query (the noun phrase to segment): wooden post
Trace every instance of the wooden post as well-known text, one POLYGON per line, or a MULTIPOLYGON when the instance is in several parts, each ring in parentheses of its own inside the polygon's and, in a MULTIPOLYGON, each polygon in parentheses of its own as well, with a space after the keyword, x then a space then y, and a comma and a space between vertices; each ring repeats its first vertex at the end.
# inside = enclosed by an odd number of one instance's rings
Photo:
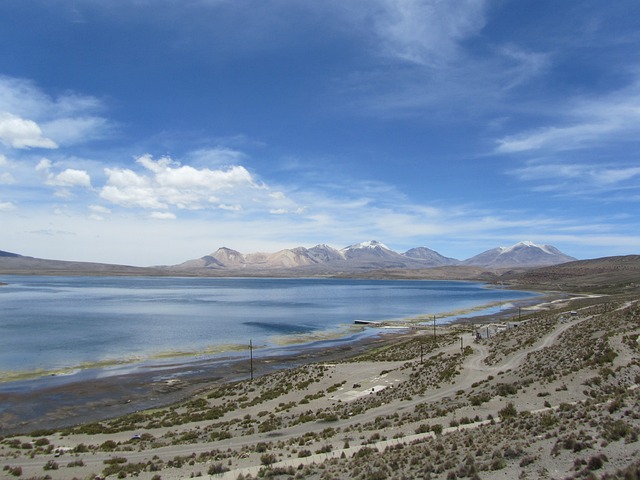
POLYGON ((249 343, 250 353, 250 379, 252 382, 253 378, 253 362, 252 345, 252 341, 250 338, 250 345, 249 343))

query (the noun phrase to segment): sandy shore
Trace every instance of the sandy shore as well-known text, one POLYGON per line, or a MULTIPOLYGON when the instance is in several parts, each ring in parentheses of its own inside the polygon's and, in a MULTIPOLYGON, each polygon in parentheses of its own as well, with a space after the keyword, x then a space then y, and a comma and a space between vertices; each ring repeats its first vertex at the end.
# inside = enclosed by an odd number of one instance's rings
MULTIPOLYGON (((177 363, 135 367, 135 373, 105 375, 101 378, 84 378, 82 372, 72 376, 47 379, 55 385, 42 386, 43 382, 36 379, 3 385, 0 389, 0 434, 62 428, 77 424, 118 417, 132 412, 169 405, 190 397, 202 390, 226 383, 250 378, 252 365, 254 377, 258 377, 278 370, 290 368, 313 362, 332 362, 360 353, 372 348, 397 341, 398 337, 407 334, 406 330, 393 332, 380 330, 379 334, 344 344, 325 347, 290 347, 291 353, 262 356, 256 355, 252 361, 245 355, 241 357, 219 357, 206 360, 193 360, 183 359, 177 363)), ((92 377, 101 375, 94 372, 92 377)))

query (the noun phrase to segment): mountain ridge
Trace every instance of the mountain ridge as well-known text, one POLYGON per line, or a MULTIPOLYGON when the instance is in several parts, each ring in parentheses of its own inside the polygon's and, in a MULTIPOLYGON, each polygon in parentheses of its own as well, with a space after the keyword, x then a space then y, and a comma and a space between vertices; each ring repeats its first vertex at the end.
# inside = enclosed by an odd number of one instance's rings
POLYGON ((529 241, 521 241, 509 247, 498 247, 481 253, 462 262, 463 265, 506 267, 525 266, 541 266, 554 265, 576 260, 576 259, 561 252, 556 248, 550 245, 538 245, 529 241))
POLYGON ((177 271, 195 268, 224 270, 229 269, 255 270, 281 268, 286 269, 306 269, 312 271, 324 270, 328 272, 346 269, 355 270, 365 270, 389 268, 419 269, 452 266, 457 265, 494 268, 531 267, 554 265, 576 260, 550 245, 539 245, 529 241, 519 242, 509 247, 498 247, 481 253, 463 261, 442 255, 434 250, 424 246, 412 248, 403 253, 399 253, 391 249, 384 244, 375 240, 371 240, 347 246, 338 250, 323 243, 310 248, 300 247, 280 250, 272 253, 261 252, 244 254, 224 246, 208 255, 168 267, 177 271))
POLYGON ((0 250, 0 273, 19 274, 54 274, 144 275, 228 276, 232 275, 265 276, 315 276, 320 275, 339 276, 362 275, 378 271, 434 272, 439 269, 452 269, 451 275, 463 275, 464 279, 483 269, 490 271, 504 270, 510 268, 530 268, 555 265, 576 260, 549 245, 537 245, 532 242, 520 242, 510 247, 500 247, 486 251, 463 261, 445 256, 427 247, 414 247, 400 254, 380 242, 372 240, 337 249, 325 244, 320 244, 310 248, 297 247, 269 253, 259 252, 244 254, 228 247, 221 247, 209 254, 174 265, 167 265, 144 267, 86 262, 40 259, 0 250))

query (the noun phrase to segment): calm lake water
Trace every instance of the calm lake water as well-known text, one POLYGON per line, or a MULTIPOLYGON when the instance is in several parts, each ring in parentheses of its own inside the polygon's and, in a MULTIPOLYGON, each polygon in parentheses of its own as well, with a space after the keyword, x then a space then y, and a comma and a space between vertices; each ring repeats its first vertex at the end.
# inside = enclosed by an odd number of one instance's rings
POLYGON ((486 288, 480 283, 439 281, 400 281, 321 279, 276 279, 129 277, 66 277, 4 276, 0 280, 10 285, 0 287, 0 380, 10 372, 62 372, 67 369, 176 357, 183 355, 210 355, 252 342, 255 347, 274 348, 288 342, 309 343, 338 338, 355 338, 369 333, 354 331, 353 320, 377 320, 400 319, 424 314, 441 315, 446 312, 533 297, 535 293, 486 288))

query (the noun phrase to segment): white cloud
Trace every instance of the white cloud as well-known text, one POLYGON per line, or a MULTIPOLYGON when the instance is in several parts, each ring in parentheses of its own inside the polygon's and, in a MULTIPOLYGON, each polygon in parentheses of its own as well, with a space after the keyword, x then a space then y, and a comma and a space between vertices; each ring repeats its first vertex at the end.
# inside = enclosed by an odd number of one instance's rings
POLYGON ((111 212, 112 211, 108 208, 100 205, 89 205, 89 208, 92 212, 102 214, 110 214, 111 212))
POLYGON ((36 122, 26 119, 21 118, 8 112, 0 112, 0 142, 9 147, 17 149, 36 148, 40 148, 53 149, 59 146, 52 140, 43 136, 42 131, 36 122))
POLYGON ((34 82, 23 79, 0 75, 0 111, 12 112, 19 116, 43 119, 49 121, 62 118, 72 118, 85 116, 89 113, 98 112, 104 108, 102 101, 95 97, 71 92, 66 92, 56 97, 49 96, 38 87, 34 82))
POLYGON ((607 134, 614 130, 614 126, 606 123, 584 123, 575 125, 563 127, 546 127, 531 131, 505 137, 497 141, 498 145, 496 149, 496 153, 512 153, 523 152, 542 149, 551 149, 559 151, 580 148, 602 138, 604 134, 607 134))
POLYGON ((527 82, 532 78, 538 76, 548 68, 550 64, 550 59, 548 54, 544 53, 527 51, 515 45, 507 45, 499 48, 498 52, 502 57, 501 61, 506 61, 502 68, 496 67, 497 76, 494 80, 505 89, 510 89, 527 82))
POLYGON ((7 172, 3 172, 1 173, 0 174, 0 184, 4 184, 7 185, 15 183, 15 179, 11 173, 7 172))
POLYGON ((562 164, 550 163, 548 164, 532 164, 525 167, 512 170, 510 173, 517 176, 522 180, 526 180, 530 181, 553 178, 572 179, 582 178, 585 174, 585 168, 583 165, 573 164, 562 164))
POLYGON ((89 205, 89 209, 91 212, 89 218, 93 220, 100 221, 104 220, 104 215, 107 215, 111 214, 111 210, 107 208, 100 205, 89 205))
MULTIPOLYGON (((640 176, 640 167, 631 167, 607 165, 588 165, 576 163, 548 163, 530 162, 527 166, 511 170, 509 174, 523 181, 538 182, 537 191, 560 191, 564 194, 576 193, 581 194, 591 194, 630 189, 640 189, 635 179, 640 176)), ((615 198, 608 197, 609 201, 615 198)))
POLYGON ((162 220, 173 220, 177 218, 176 215, 170 212, 153 212, 150 214, 150 218, 162 220))
POLYGON ((108 179, 100 194, 102 198, 116 204, 128 207, 136 207, 157 210, 163 210, 173 207, 184 209, 202 209, 219 202, 226 204, 230 199, 235 200, 241 199, 243 203, 251 202, 252 194, 262 196, 268 189, 256 181, 246 168, 236 165, 218 169, 198 168, 187 165, 182 165, 168 157, 163 157, 156 161, 149 155, 144 155, 136 159, 136 163, 144 167, 147 173, 137 173, 130 169, 104 169, 108 179))
POLYGON ((102 137, 113 129, 112 123, 97 113, 104 108, 101 101, 94 97, 67 92, 57 97, 50 97, 30 81, 0 75, 0 113, 0 138, 0 142, 12 148, 56 148, 60 145, 70 145, 102 137))
POLYGON ((43 157, 38 163, 35 167, 36 171, 41 171, 48 172, 51 168, 53 164, 52 163, 48 158, 43 157))
POLYGON ((6 212, 11 211, 16 209, 15 205, 13 203, 9 202, 0 202, 0 212, 6 212))
POLYGON ((58 174, 51 177, 47 183, 51 185, 68 187, 79 186, 89 188, 91 187, 91 180, 89 175, 86 171, 74 169, 66 169, 58 174))
POLYGON ((639 176, 640 176, 640 167, 632 167, 628 168, 611 168, 601 169, 594 177, 599 183, 609 185, 627 181, 639 176))
POLYGON ((414 63, 437 67, 449 62, 458 55, 458 46, 459 42, 479 32, 484 25, 484 13, 486 2, 479 0, 453 0, 449 1, 431 0, 385 0, 378 2, 372 2, 371 6, 374 10, 373 23, 382 45, 383 50, 388 54, 414 63))
POLYGON ((233 211, 237 212, 242 210, 242 207, 239 205, 232 205, 222 204, 218 204, 217 207, 218 208, 222 210, 233 211))
POLYGON ((146 209, 160 209, 167 208, 167 204, 159 200, 153 188, 149 186, 136 186, 135 184, 140 183, 140 179, 135 179, 134 183, 128 184, 122 182, 122 178, 134 176, 136 173, 129 171, 118 171, 106 168, 105 172, 109 177, 108 181, 110 184, 103 187, 100 194, 101 198, 118 205, 126 207, 138 207, 146 209))
MULTIPOLYGON (((45 176, 45 182, 47 185, 61 187, 80 187, 91 188, 91 179, 89 174, 83 170, 68 168, 56 174, 52 173, 51 170, 55 165, 47 158, 42 158, 35 167, 36 171, 43 173, 45 176)), ((70 194, 64 190, 58 193, 66 197, 70 194)))
POLYGON ((538 150, 559 151, 578 149, 603 144, 611 140, 636 139, 640 133, 640 83, 605 96, 588 99, 572 99, 566 106, 556 105, 551 106, 554 118, 560 118, 555 124, 506 136, 497 140, 496 153, 505 153, 529 152, 538 150))
POLYGON ((245 159, 247 155, 242 152, 233 149, 222 147, 217 147, 215 148, 201 149, 194 151, 189 154, 190 159, 198 163, 205 163, 211 165, 224 165, 235 164, 245 159))
POLYGON ((80 143, 88 139, 92 139, 101 138, 112 129, 109 123, 106 119, 99 117, 92 116, 88 117, 80 117, 74 118, 68 117, 56 119, 42 124, 42 129, 45 134, 51 138, 55 138, 58 145, 65 146, 80 143))
POLYGON ((17 115, 30 118, 41 117, 49 107, 50 99, 45 95, 30 81, 0 75, 0 111, 13 112, 17 115))
POLYGON ((399 33, 395 33, 396 28, 377 28, 376 37, 389 57, 406 61, 395 65, 380 64, 354 72, 341 79, 341 88, 348 93, 344 100, 357 114, 370 113, 387 117, 419 116, 424 119, 457 122, 477 119, 485 124, 491 121, 486 115, 504 115, 504 110, 513 108, 513 98, 519 93, 517 88, 539 78, 551 67, 551 54, 524 48, 512 43, 492 46, 480 52, 468 48, 467 40, 480 33, 485 23, 484 14, 488 4, 484 2, 406 2, 389 0, 377 15, 379 25, 393 25, 395 19, 399 33), (417 16, 392 14, 394 10, 418 12, 417 16), (415 20, 400 20, 406 16, 415 20))
POLYGON ((155 162, 149 154, 139 157, 136 161, 155 174, 155 181, 162 187, 186 189, 197 188, 213 191, 228 189, 240 185, 246 185, 257 187, 248 171, 243 166, 232 166, 225 169, 213 170, 206 168, 198 169, 185 165, 181 165, 166 156, 155 162))
MULTIPOLYGON (((11 173, 7 172, 0 172, 0 184, 4 184, 7 185, 15 183, 15 179, 11 173)), ((4 155, 0 154, 0 167, 5 167, 9 166, 9 162, 8 160, 4 155)))
POLYGON ((285 196, 283 192, 277 191, 269 194, 270 197, 280 200, 285 198, 285 196))

